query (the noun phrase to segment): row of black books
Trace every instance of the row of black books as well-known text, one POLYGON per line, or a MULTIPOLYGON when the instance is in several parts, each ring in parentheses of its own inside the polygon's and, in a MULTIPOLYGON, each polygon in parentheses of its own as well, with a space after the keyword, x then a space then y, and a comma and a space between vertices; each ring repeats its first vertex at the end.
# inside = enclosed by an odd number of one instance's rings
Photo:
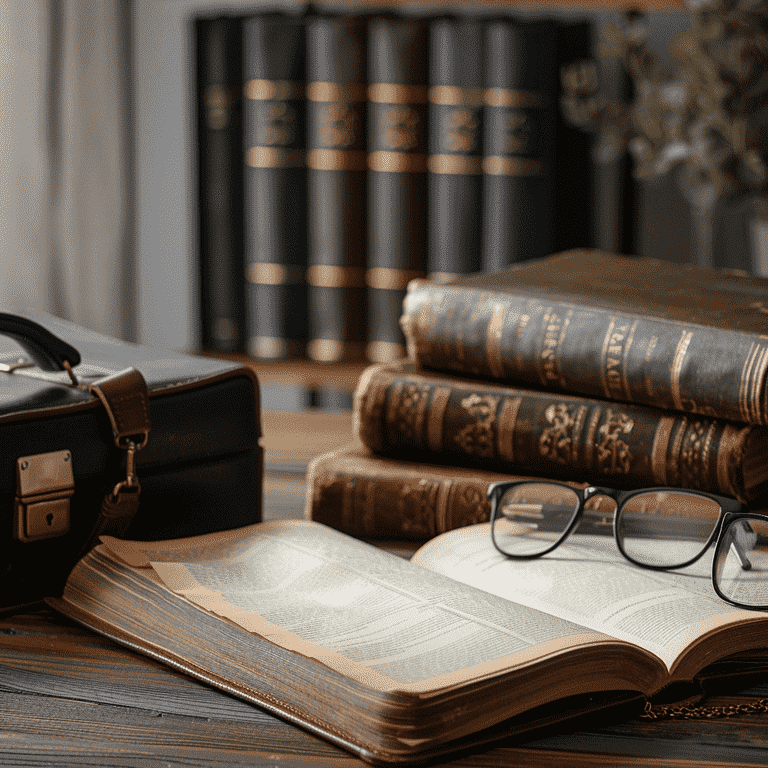
POLYGON ((354 360, 386 361, 404 356, 406 346, 398 321, 407 283, 417 277, 448 279, 459 274, 493 270, 575 246, 597 245, 621 250, 620 244, 599 241, 604 213, 593 214, 595 207, 612 210, 607 219, 617 221, 615 186, 601 181, 599 202, 592 185, 591 136, 567 124, 559 106, 561 66, 593 54, 593 31, 589 20, 441 15, 337 14, 308 12, 298 15, 277 12, 195 19, 201 319, 201 346, 215 352, 243 352, 260 359, 306 357, 323 362, 354 360))

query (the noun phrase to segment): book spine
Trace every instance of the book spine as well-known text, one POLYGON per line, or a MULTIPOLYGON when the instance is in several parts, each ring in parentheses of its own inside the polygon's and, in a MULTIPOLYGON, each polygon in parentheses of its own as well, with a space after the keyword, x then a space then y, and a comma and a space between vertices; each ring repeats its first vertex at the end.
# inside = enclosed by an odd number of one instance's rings
POLYGON ((307 305, 306 167, 305 24, 303 19, 276 13, 249 17, 245 22, 244 35, 246 251, 247 267, 248 353, 257 358, 276 359, 303 355, 306 347, 307 305))
POLYGON ((424 281, 413 281, 406 299, 402 324, 408 340, 409 357, 425 367, 467 374, 624 402, 638 403, 683 412, 698 413, 723 419, 761 425, 768 425, 768 403, 766 397, 766 373, 768 369, 768 344, 738 330, 713 329, 596 307, 509 294, 430 284, 424 281))
POLYGON ((529 22, 513 19, 488 20, 485 33, 485 112, 483 172, 483 227, 482 268, 486 271, 496 271, 516 262, 547 256, 555 251, 555 139, 557 115, 556 25, 548 20, 529 22))
POLYGON ((350 17, 318 16, 310 21, 308 28, 308 202, 310 338, 308 356, 323 363, 365 359, 366 329, 366 179, 365 123, 367 98, 366 77, 366 24, 364 20, 350 17))
POLYGON ((372 366, 362 375, 355 397, 355 433, 369 450, 410 460, 438 460, 463 466, 476 466, 492 470, 572 479, 623 487, 672 486, 690 488, 747 499, 742 474, 742 453, 752 428, 640 406, 537 391, 494 386, 485 382, 435 377, 372 366))
POLYGON ((587 247, 591 245, 591 223, 594 219, 593 193, 594 187, 592 162, 593 134, 569 123, 560 107, 561 94, 560 73, 562 68, 579 61, 590 59, 593 55, 593 41, 592 26, 589 21, 561 21, 556 27, 557 55, 554 90, 556 121, 555 195, 555 232, 554 253, 577 247, 587 247))
POLYGON ((421 465, 410 465, 406 462, 388 462, 378 457, 357 456, 351 462, 333 452, 316 458, 310 466, 307 477, 307 498, 306 517, 356 536, 425 541, 443 532, 476 523, 487 522, 490 515, 490 504, 485 495, 491 482, 510 479, 508 475, 487 476, 482 473, 473 475, 456 470, 454 477, 433 475, 421 465))
POLYGON ((204 349, 222 354, 243 351, 245 317, 244 252, 244 227, 242 149, 242 52, 240 20, 235 18, 196 19, 196 57, 198 224, 201 342, 204 349))
POLYGON ((483 93, 482 24, 474 19, 434 18, 430 23, 429 62, 428 165, 427 266, 431 279, 446 281, 460 274, 476 272, 481 269, 482 200, 482 99, 483 93))
POLYGON ((369 339, 366 356, 372 361, 385 361, 405 356, 405 345, 399 322, 406 286, 411 279, 424 276, 426 268, 426 244, 427 96, 427 63, 428 23, 425 19, 376 17, 370 23, 368 59, 368 105, 369 261, 367 269, 369 339))

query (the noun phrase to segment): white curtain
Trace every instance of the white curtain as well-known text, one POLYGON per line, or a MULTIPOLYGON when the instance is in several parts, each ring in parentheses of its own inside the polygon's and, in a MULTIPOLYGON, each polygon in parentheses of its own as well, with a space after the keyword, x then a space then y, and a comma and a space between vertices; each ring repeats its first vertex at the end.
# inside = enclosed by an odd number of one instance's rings
POLYGON ((130 17, 128 0, 0 0, 0 167, 3 183, 0 199, 0 305, 8 311, 32 308, 43 310, 112 336, 132 338, 136 330, 133 314, 135 287, 132 257, 132 234, 130 72, 130 17))

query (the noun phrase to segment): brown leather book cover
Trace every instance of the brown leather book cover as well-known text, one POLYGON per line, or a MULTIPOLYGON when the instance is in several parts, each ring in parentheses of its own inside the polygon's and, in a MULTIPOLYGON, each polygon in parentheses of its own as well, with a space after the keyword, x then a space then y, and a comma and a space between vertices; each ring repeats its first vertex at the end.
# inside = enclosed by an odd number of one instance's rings
POLYGON ((516 265, 500 272, 459 277, 447 285, 414 279, 409 285, 401 321, 411 358, 429 368, 488 377, 502 382, 582 394, 611 400, 649 404, 661 408, 768 426, 768 279, 733 271, 711 270, 649 258, 615 256, 601 251, 573 250, 544 259, 516 265))
POLYGON ((305 517, 357 536, 425 541, 441 533, 464 526, 489 521, 490 504, 486 497, 487 488, 491 483, 520 478, 483 470, 399 460, 373 454, 359 443, 354 443, 316 457, 310 464, 307 476, 305 517))
POLYGON ((673 486, 695 489, 751 501, 765 494, 768 484, 768 429, 653 408, 539 390, 511 387, 495 382, 447 375, 422 369, 409 360, 369 367, 362 375, 355 394, 354 427, 355 435, 372 451, 402 459, 434 462, 506 472, 563 478, 621 487, 673 486))

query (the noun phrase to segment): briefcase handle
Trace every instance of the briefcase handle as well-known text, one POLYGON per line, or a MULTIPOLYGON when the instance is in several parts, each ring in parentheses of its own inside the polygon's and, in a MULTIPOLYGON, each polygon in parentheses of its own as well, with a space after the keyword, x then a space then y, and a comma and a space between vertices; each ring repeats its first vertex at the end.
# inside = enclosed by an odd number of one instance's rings
POLYGON ((0 335, 9 336, 19 343, 39 368, 45 371, 66 371, 71 374, 71 368, 79 364, 81 360, 80 353, 72 346, 53 334, 43 326, 29 319, 16 315, 0 312, 0 335))

